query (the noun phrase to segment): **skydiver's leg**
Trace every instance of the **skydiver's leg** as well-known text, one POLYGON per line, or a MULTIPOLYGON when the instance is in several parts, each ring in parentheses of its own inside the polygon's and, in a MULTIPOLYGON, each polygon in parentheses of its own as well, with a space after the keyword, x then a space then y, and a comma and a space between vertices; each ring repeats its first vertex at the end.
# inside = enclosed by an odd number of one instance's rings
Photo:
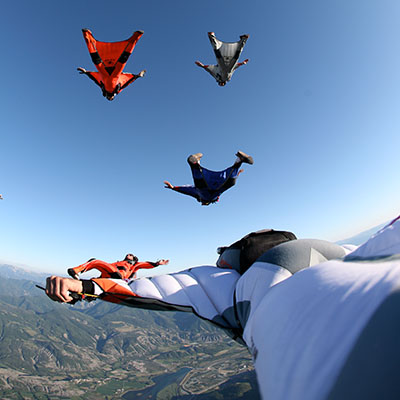
MULTIPOLYGON (((236 61, 238 60, 246 42, 249 37, 249 35, 242 35, 240 36, 240 40, 238 43, 238 48, 236 52, 234 57, 236 60, 236 61)), ((247 59, 246 61, 248 61, 247 59)))
POLYGON ((235 185, 238 175, 244 170, 239 170, 240 167, 242 163, 240 160, 239 162, 235 162, 235 164, 228 168, 224 171, 223 172, 226 177, 225 181, 223 183, 220 187, 219 190, 221 193, 227 190, 233 186, 235 185))
POLYGON ((214 51, 220 47, 221 46, 221 42, 217 39, 214 32, 208 32, 208 35, 209 39, 214 51))
POLYGON ((115 76, 121 73, 123 70, 129 58, 132 53, 135 46, 137 42, 143 34, 145 32, 141 31, 136 31, 128 40, 128 42, 124 50, 120 56, 116 64, 113 73, 114 77, 115 76))
POLYGON ((90 30, 88 29, 82 29, 82 32, 89 51, 92 61, 96 67, 100 64, 102 63, 102 61, 96 47, 96 41, 93 36, 90 30))
POLYGON ((218 64, 223 63, 222 59, 222 55, 220 50, 221 44, 221 43, 215 36, 214 32, 208 32, 208 36, 217 60, 218 64))
MULTIPOLYGON (((237 42, 237 46, 238 46, 235 52, 228 65, 226 65, 226 69, 229 70, 235 71, 238 67, 247 63, 248 59, 246 60, 242 63, 238 63, 238 60, 241 54, 245 44, 249 36, 250 35, 242 35, 239 42, 237 42)), ((221 65, 220 65, 222 69, 225 66, 221 65)))
POLYGON ((187 161, 190 166, 194 183, 195 187, 199 189, 203 189, 208 187, 205 179, 203 175, 203 169, 200 165, 200 160, 202 156, 202 154, 201 153, 197 153, 188 157, 187 161))
POLYGON ((252 157, 242 151, 238 151, 236 154, 237 158, 234 164, 230 167, 225 170, 218 173, 222 181, 221 185, 217 188, 213 185, 212 189, 220 191, 221 193, 225 191, 231 187, 235 185, 238 176, 244 170, 239 170, 243 162, 252 165, 254 162, 252 157))

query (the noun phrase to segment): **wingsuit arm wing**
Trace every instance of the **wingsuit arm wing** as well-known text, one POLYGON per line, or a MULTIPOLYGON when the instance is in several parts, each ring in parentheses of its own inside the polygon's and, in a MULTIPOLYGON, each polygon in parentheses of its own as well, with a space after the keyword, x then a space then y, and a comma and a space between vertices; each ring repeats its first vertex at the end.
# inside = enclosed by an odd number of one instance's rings
POLYGON ((90 79, 96 84, 100 87, 102 88, 101 77, 100 73, 96 72, 86 71, 81 68, 76 69, 82 74, 86 75, 90 79))
POLYGON ((120 80, 121 86, 120 91, 124 89, 132 83, 137 79, 142 77, 144 76, 146 71, 144 70, 138 74, 138 75, 126 73, 123 73, 120 78, 120 80))
POLYGON ((197 190, 194 186, 188 185, 185 185, 181 186, 174 186, 171 188, 170 189, 180 193, 186 195, 196 198, 196 200, 200 201, 200 198, 198 194, 197 190))
POLYGON ((239 67, 248 63, 249 59, 244 60, 243 62, 237 63, 236 64, 233 69, 234 71, 238 69, 239 67))
POLYGON ((121 280, 96 278, 91 281, 103 291, 100 296, 103 300, 133 307, 157 310, 169 310, 193 312, 198 316, 228 330, 234 330, 237 326, 233 305, 233 296, 236 283, 240 276, 238 272, 233 270, 226 270, 210 266, 204 266, 189 269, 181 272, 157 276, 149 278, 142 278, 128 282, 121 280))
POLYGON ((196 61, 195 64, 202 68, 206 71, 215 79, 217 79, 217 74, 218 66, 216 65, 204 65, 202 64, 198 61, 196 61))
POLYGON ((90 259, 89 261, 76 267, 68 269, 68 274, 74 278, 78 280, 78 274, 86 272, 95 269, 101 272, 101 276, 117 277, 121 277, 117 267, 113 264, 108 263, 101 260, 94 259, 90 259))

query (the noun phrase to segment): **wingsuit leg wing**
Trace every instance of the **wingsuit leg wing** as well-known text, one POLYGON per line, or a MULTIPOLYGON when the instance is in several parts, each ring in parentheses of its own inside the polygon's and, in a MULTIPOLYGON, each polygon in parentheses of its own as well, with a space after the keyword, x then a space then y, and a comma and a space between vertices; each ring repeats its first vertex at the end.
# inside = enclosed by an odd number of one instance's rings
POLYGON ((118 59, 113 72, 111 73, 115 76, 120 74, 123 70, 129 58, 132 53, 135 46, 137 42, 143 34, 145 32, 141 31, 136 31, 127 41, 127 42, 126 46, 121 54, 118 59))
POLYGON ((127 40, 123 42, 101 42, 96 40, 89 29, 83 29, 82 32, 90 54, 92 61, 100 73, 104 74, 107 73, 108 75, 121 73, 134 49, 137 42, 143 34, 143 31, 137 31, 127 40), (121 52, 121 46, 116 46, 122 43, 124 44, 121 52), (107 58, 108 62, 103 61, 102 57, 107 58), (114 52, 113 47, 117 48, 114 52), (119 54, 117 56, 116 50, 119 54))

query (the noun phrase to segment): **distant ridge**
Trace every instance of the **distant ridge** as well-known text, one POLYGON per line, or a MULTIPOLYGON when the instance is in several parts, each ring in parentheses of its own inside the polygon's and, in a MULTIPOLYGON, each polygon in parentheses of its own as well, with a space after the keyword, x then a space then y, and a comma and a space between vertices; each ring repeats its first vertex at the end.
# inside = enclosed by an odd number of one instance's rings
POLYGON ((0 264, 0 276, 10 279, 17 279, 30 280, 38 283, 40 282, 44 282, 49 274, 47 273, 39 273, 26 270, 22 268, 7 264, 0 264))
POLYGON ((335 242, 338 244, 347 244, 360 245, 367 241, 369 238, 379 230, 389 223, 391 221, 387 221, 385 222, 380 224, 374 227, 369 229, 349 238, 335 242))

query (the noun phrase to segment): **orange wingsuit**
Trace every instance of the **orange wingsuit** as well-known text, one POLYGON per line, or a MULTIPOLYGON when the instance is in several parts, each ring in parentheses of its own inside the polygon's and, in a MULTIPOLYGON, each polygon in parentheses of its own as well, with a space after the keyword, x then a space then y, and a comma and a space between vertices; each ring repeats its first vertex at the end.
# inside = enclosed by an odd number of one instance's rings
POLYGON ((113 263, 108 263, 100 260, 92 259, 87 262, 74 268, 67 269, 68 274, 78 280, 78 274, 88 271, 92 269, 96 269, 101 272, 100 278, 130 279, 135 278, 136 272, 140 269, 149 269, 154 268, 162 264, 158 261, 159 262, 140 262, 136 261, 132 263, 126 260, 120 261, 113 263))
POLYGON ((109 100, 113 100, 118 93, 138 78, 144 76, 145 70, 141 71, 138 75, 122 72, 137 42, 143 34, 143 31, 136 31, 129 39, 118 42, 102 42, 95 39, 89 29, 82 29, 83 35, 87 45, 92 61, 95 65, 98 72, 87 71, 82 68, 78 68, 79 73, 86 75, 101 87, 104 96, 109 100))

